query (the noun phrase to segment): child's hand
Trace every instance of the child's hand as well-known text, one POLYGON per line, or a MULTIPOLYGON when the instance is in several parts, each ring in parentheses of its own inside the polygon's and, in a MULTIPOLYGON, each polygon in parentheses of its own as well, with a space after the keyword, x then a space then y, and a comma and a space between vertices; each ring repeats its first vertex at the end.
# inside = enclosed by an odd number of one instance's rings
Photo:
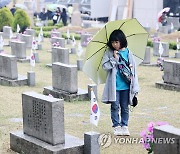
POLYGON ((117 53, 118 55, 118 51, 116 50, 114 50, 113 56, 115 57, 113 58, 118 58, 117 53))

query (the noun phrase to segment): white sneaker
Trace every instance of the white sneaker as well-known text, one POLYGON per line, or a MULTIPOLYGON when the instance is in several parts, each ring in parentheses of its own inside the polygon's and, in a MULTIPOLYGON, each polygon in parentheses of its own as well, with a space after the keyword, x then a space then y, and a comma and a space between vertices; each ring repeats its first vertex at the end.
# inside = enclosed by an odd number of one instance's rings
POLYGON ((122 135, 126 136, 130 136, 130 133, 127 126, 123 126, 121 127, 122 133, 122 135))
POLYGON ((121 126, 116 126, 118 127, 114 127, 114 135, 118 136, 122 135, 122 131, 121 126))

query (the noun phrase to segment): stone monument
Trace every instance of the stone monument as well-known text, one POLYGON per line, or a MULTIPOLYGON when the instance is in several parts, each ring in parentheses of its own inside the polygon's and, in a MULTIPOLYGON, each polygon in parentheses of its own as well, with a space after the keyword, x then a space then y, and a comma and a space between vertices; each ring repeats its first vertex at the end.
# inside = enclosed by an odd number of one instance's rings
POLYGON ((52 86, 46 87, 44 87, 44 89, 43 94, 47 95, 51 94, 53 96, 57 98, 63 98, 67 101, 80 100, 88 100, 88 92, 85 90, 78 88, 78 81, 77 66, 75 65, 64 64, 62 63, 56 62, 52 64, 52 86))

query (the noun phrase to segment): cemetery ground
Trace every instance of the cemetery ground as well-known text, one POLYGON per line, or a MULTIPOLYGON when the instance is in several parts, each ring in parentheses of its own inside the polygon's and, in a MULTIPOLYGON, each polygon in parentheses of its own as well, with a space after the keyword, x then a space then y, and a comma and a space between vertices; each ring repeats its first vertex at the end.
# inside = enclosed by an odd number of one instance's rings
MULTIPOLYGON (((179 102, 180 98, 180 92, 158 89, 155 87, 155 83, 162 80, 162 76, 163 72, 158 67, 148 66, 138 66, 138 72, 140 88, 141 88, 138 97, 139 103, 130 114, 129 129, 131 134, 130 138, 140 138, 140 132, 147 128, 147 124, 152 121, 154 122, 161 121, 165 121, 174 126, 175 127, 180 128, 180 123, 179 119, 180 115, 180 106, 179 102)), ((23 87, 14 87, 0 86, 0 154, 16 154, 10 148, 10 132, 22 130, 22 92, 33 91, 43 94, 43 87, 47 86, 52 85, 52 69, 45 66, 51 62, 51 53, 47 51, 50 49, 50 43, 48 38, 45 38, 42 44, 43 50, 36 50, 39 54, 40 63, 36 63, 36 66, 32 69, 35 73, 36 87, 21 86, 23 87)), ((76 101, 72 102, 64 102, 65 120, 65 132, 69 134, 83 139, 84 133, 92 130, 92 128, 89 122, 90 108, 90 101, 76 101)), ((101 97, 104 85, 98 85, 98 101, 101 113, 99 122, 97 127, 93 126, 93 130, 100 133, 106 133, 110 132, 113 137, 113 130, 111 126, 110 111, 110 106, 101 103, 101 97)), ((118 154, 120 153, 125 154, 133 154, 142 153, 146 154, 147 152, 142 146, 141 144, 130 144, 116 143, 113 139, 110 146, 106 148, 101 147, 101 154, 118 154)), ((78 87, 83 89, 87 89, 87 85, 93 82, 81 71, 78 71, 78 87)), ((18 63, 18 72, 19 74, 27 76, 27 71, 31 71, 31 67, 29 63, 18 63)), ((73 54, 70 54, 70 64, 76 64, 77 56, 73 54)), ((10 47, 4 47, 4 52, 10 55, 10 47)), ((153 57, 152 55, 151 59, 151 63, 156 63, 158 57, 153 57)), ((174 56, 175 52, 176 51, 170 50, 170 56, 174 56)), ((30 50, 28 50, 26 55, 30 55, 30 50)), ((164 58, 166 59, 177 60, 173 58, 164 58)), ((70 47, 68 44, 66 47, 70 47)), ((151 55, 153 51, 151 50, 151 55)))

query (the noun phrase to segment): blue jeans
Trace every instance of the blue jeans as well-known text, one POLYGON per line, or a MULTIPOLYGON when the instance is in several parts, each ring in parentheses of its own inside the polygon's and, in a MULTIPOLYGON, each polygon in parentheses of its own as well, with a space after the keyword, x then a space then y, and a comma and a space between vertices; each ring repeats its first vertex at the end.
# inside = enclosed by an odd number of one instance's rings
POLYGON ((129 110, 128 106, 129 102, 129 89, 127 90, 121 90, 116 91, 116 102, 112 102, 111 105, 111 117, 113 125, 113 127, 120 126, 128 126, 129 114, 129 110), (121 117, 118 116, 120 115, 121 117), (120 110, 120 114, 119 112, 120 110))

